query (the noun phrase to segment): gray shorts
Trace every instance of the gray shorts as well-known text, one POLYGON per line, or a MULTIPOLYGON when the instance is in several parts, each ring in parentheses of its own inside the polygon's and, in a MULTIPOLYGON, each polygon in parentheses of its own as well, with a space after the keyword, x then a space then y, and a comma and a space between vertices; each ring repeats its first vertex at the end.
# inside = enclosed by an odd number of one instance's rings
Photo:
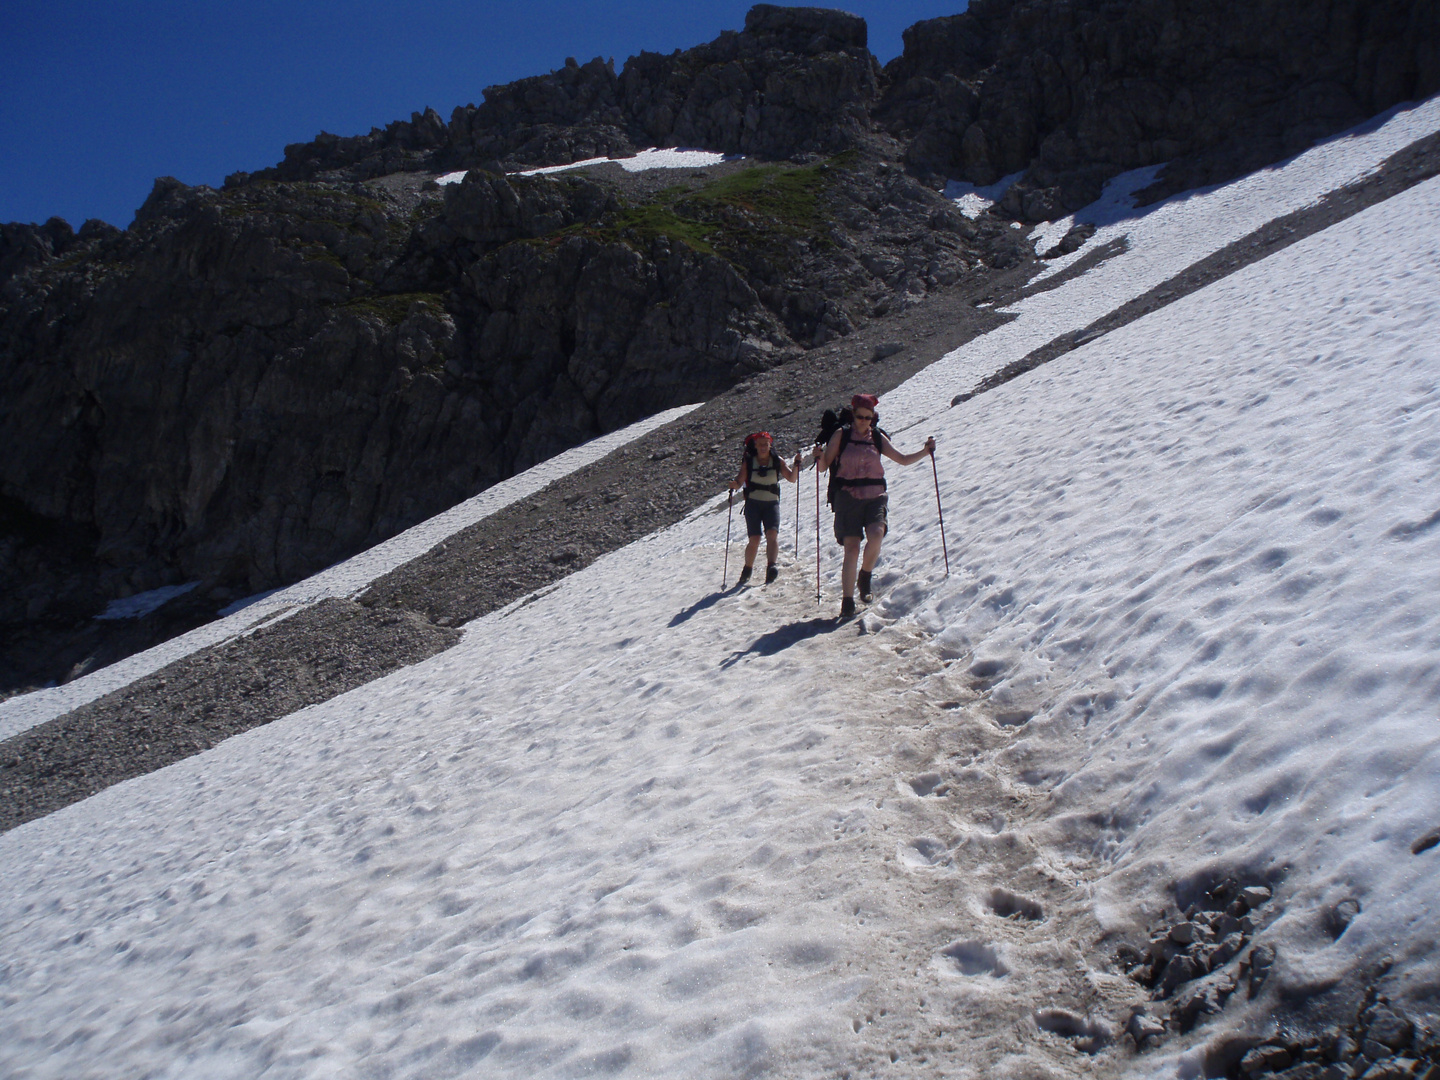
POLYGON ((834 507, 834 533, 837 543, 843 545, 847 537, 864 537, 867 526, 877 524, 881 526, 883 536, 888 530, 887 512, 889 496, 883 495, 867 499, 856 499, 843 490, 836 492, 834 507))

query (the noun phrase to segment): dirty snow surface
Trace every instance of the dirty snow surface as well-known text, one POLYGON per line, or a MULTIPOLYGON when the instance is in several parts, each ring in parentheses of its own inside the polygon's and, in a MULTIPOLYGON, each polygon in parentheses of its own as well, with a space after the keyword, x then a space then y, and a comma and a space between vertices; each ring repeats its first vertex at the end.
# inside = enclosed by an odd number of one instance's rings
MULTIPOLYGON (((827 540, 816 607, 812 531, 772 587, 720 593, 724 501, 475 624, 451 651, 0 836, 0 1073, 8 1077, 721 1077, 1190 1075, 1206 1032, 1243 1024, 1390 954, 1389 994, 1413 1004, 1440 981, 1437 848, 1412 855, 1413 842, 1440 824, 1440 180, 1431 180, 956 408, 945 408, 932 370, 880 403, 901 450, 935 433, 951 571, 945 574, 930 466, 890 467, 892 528, 868 613, 836 625, 838 558, 827 540), (1265 993, 1140 1057, 1113 1033, 1147 994, 1111 963, 1116 942, 1143 942, 1179 896, 1226 875, 1274 888, 1254 935, 1278 953, 1265 993), (1337 940, 1322 928, 1327 908, 1353 898, 1360 913, 1337 940)), ((1036 300, 1086 296, 1083 277, 1036 300)), ((813 473, 800 486, 807 530, 813 522, 813 473)), ((1390 124, 1433 123, 1417 109, 1390 124)), ((1342 139, 1310 154, 1353 153, 1342 139)))

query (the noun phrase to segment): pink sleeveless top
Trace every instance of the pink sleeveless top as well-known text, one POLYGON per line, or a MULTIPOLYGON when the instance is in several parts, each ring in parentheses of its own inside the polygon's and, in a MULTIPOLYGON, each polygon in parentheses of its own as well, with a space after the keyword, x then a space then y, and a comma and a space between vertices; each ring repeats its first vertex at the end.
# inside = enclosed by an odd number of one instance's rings
MULTIPOLYGON (((874 439, 873 430, 870 439, 862 441, 856 438, 852 430, 852 434, 839 458, 837 475, 844 479, 883 479, 884 475, 882 458, 874 439)), ((885 488, 880 485, 857 484, 846 486, 842 489, 858 500, 870 499, 885 494, 885 488)))

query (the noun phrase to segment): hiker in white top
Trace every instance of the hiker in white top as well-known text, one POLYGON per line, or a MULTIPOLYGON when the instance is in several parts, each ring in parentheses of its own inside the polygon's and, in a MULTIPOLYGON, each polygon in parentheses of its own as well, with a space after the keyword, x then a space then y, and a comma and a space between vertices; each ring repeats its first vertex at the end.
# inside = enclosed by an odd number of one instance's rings
POLYGON ((838 460, 837 476, 839 487, 835 494, 835 537, 844 547, 841 618, 851 617, 855 613, 854 591, 858 580, 862 602, 871 600, 871 578, 887 527, 888 498, 886 494, 882 456, 906 466, 934 453, 935 439, 929 437, 921 451, 901 455, 882 432, 875 430, 877 397, 858 393, 851 400, 851 426, 837 430, 816 461, 818 469, 827 469, 838 460), (860 552, 864 540, 863 560, 860 552))
POLYGON ((739 471, 730 484, 731 492, 743 486, 745 493, 744 515, 749 537, 739 584, 744 585, 749 581, 763 530, 767 545, 767 566, 765 584, 773 583, 777 576, 780 482, 782 478, 793 483, 798 481, 799 454, 793 466, 772 453, 773 440, 769 432, 763 431, 749 435, 745 441, 745 451, 739 471))

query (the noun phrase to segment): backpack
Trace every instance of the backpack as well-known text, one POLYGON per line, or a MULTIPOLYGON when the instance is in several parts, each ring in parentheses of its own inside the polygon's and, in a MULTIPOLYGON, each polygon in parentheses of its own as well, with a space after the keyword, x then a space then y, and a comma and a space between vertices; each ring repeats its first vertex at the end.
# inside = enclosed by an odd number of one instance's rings
MULTIPOLYGON (((829 479, 827 491, 827 502, 833 508, 837 491, 850 483, 838 476, 838 463, 849 442, 853 417, 850 407, 846 406, 838 410, 827 409, 822 416, 820 428, 815 440, 817 444, 827 445, 837 430, 841 432, 839 452, 829 468, 829 479)), ((881 436, 888 437, 878 425, 878 412, 876 421, 872 421, 871 432, 877 447, 881 436)), ((884 488, 885 480, 863 480, 867 484, 877 484, 884 488)))
POLYGON ((752 491, 758 490, 773 493, 777 498, 781 495, 780 482, 781 476, 778 465, 780 459, 772 440, 771 457, 771 467, 776 469, 777 475, 775 484, 760 484, 753 481, 758 465, 758 459, 751 439, 747 438, 744 445, 743 458, 746 467, 747 481, 743 489, 747 501, 752 491))

